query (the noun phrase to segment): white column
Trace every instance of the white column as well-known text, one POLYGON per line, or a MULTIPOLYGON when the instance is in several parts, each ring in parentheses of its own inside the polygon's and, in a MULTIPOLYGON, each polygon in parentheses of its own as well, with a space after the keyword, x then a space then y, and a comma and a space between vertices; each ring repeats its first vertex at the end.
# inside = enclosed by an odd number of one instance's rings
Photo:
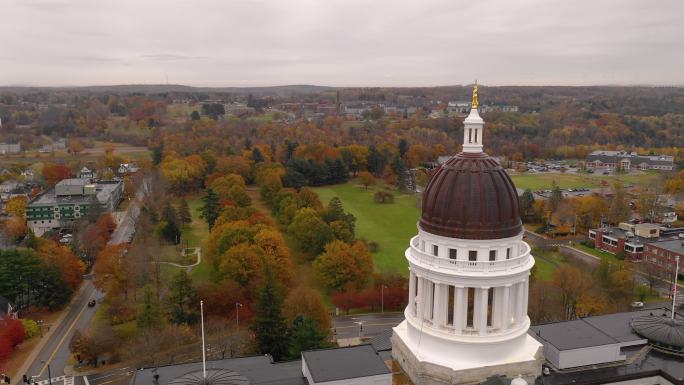
POLYGON ((447 304, 447 300, 444 291, 447 287, 444 283, 437 283, 435 284, 434 307, 434 318, 433 322, 437 327, 441 327, 445 326, 446 322, 447 304))
POLYGON ((416 278, 418 279, 417 294, 417 311, 416 315, 418 319, 422 321, 423 320, 424 310, 424 303, 425 305, 424 296, 424 291, 425 293, 424 284, 424 278, 423 278, 419 276, 416 278))
POLYGON ((486 334, 487 330, 488 295, 488 288, 478 288, 479 296, 478 300, 479 306, 479 310, 476 310, 478 315, 478 324, 477 328, 480 335, 486 334))
POLYGON ((501 316, 502 320, 501 329, 503 331, 507 330, 510 324, 510 311, 509 313, 510 307, 510 285, 503 286, 502 301, 502 312, 501 316))
POLYGON ((432 308, 432 283, 429 279, 424 279, 424 292, 423 296, 424 300, 424 306, 423 319, 432 321, 430 316, 432 308))
POLYGON ((416 312, 416 307, 415 309, 416 304, 415 300, 416 294, 416 278, 415 274, 411 269, 410 273, 409 282, 409 299, 408 304, 409 310, 409 314, 415 316, 416 312))
POLYGON ((529 291, 529 278, 527 278, 523 283, 523 291, 524 293, 523 298, 523 302, 522 315, 523 319, 527 317, 528 311, 529 291))
POLYGON ((524 291, 524 282, 520 282, 515 286, 517 286, 516 293, 517 297, 516 304, 516 324, 519 325, 523 323, 523 319, 524 317, 523 313, 524 291))
POLYGON ((466 324, 467 310, 466 288, 462 287, 455 287, 454 304, 454 309, 453 320, 454 328, 457 333, 462 333, 462 331, 465 327, 466 324))
POLYGON ((498 329, 500 328, 501 322, 501 315, 502 311, 501 300, 502 289, 503 288, 499 287, 492 288, 493 292, 492 300, 492 327, 498 329))

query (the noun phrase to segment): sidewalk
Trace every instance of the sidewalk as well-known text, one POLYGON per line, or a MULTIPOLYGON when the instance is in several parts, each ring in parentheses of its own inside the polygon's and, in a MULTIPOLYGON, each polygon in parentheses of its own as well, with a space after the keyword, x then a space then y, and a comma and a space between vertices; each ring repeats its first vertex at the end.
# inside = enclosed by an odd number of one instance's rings
POLYGON ((12 379, 11 384, 18 385, 22 383, 22 375, 27 372, 32 363, 33 363, 38 355, 62 324, 65 318, 72 308, 73 308, 85 289, 88 281, 83 281, 76 292, 72 296, 70 303, 60 312, 62 312, 58 319, 52 324, 49 331, 45 333, 38 344, 33 349, 26 360, 18 370, 12 379))

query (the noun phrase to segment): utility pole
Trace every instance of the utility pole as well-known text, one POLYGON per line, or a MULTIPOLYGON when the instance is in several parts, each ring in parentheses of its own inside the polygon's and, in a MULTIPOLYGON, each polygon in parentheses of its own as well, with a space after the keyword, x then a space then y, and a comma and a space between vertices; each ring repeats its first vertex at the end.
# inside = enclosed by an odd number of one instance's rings
POLYGON ((386 286, 385 285, 381 285, 381 313, 384 313, 384 288, 386 288, 386 286))
POLYGON ((244 306, 240 303, 238 302, 235 303, 236 313, 236 325, 238 329, 239 327, 239 307, 240 307, 244 306))
POLYGON ((674 320, 675 316, 676 303, 677 285, 678 280, 679 260, 679 256, 675 256, 676 268, 674 277, 673 282, 672 295, 673 299, 672 300, 672 304, 671 319, 674 320))

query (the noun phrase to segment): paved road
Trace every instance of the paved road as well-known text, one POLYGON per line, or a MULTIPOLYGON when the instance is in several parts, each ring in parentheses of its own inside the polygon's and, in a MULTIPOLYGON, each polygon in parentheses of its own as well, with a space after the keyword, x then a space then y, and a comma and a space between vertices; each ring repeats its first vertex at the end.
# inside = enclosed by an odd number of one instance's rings
POLYGON ((397 325, 404 320, 404 316, 402 312, 388 312, 341 316, 333 317, 333 325, 336 333, 335 335, 336 339, 342 339, 360 337, 366 338, 374 336, 397 325), (359 324, 359 323, 362 323, 362 331, 359 324))
MULTIPOLYGON (((55 326, 55 331, 43 338, 48 338, 40 352, 24 371, 27 376, 35 376, 40 380, 48 379, 47 363, 50 363, 50 373, 53 378, 63 376, 70 356, 69 344, 73 335, 76 330, 84 330, 90 322, 97 308, 88 308, 87 303, 92 299, 96 299, 99 303, 104 295, 93 286, 91 279, 83 282, 83 289, 75 295, 67 310, 67 314, 61 323, 55 326)), ((144 180, 143 184, 126 211, 123 218, 113 233, 109 244, 128 243, 132 238, 135 231, 135 224, 141 209, 142 200, 147 190, 147 180, 144 180)), ((13 384, 19 384, 24 373, 20 373, 13 379, 13 384)))

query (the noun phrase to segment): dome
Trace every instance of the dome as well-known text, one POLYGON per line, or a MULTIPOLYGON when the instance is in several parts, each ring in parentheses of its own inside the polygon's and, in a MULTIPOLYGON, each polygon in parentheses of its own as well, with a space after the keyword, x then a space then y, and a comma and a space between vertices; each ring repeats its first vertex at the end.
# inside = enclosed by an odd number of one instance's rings
POLYGON ((517 191, 512 181, 498 162, 483 152, 463 152, 451 158, 439 168, 427 186, 423 194, 422 213, 419 223, 420 229, 429 233, 450 238, 481 240, 507 238, 519 235, 523 230, 520 217, 517 191))
POLYGON ((662 345, 676 347, 684 347, 684 323, 680 321, 674 320, 664 316, 648 315, 635 318, 631 322, 631 326, 636 333, 652 342, 662 345))

